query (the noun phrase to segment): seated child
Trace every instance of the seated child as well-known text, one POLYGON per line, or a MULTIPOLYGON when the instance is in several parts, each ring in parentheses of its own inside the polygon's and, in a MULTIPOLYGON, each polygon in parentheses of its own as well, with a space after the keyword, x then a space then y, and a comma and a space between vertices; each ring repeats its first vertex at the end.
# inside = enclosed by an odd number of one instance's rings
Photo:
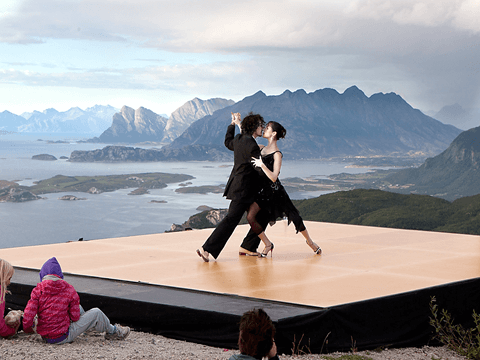
POLYGON ((7 287, 10 283, 12 277, 14 273, 14 269, 12 265, 6 260, 0 259, 0 315, 0 337, 7 337, 11 336, 15 334, 19 327, 20 323, 15 321, 13 323, 8 321, 8 314, 6 319, 4 319, 3 315, 5 311, 5 296, 8 292, 7 287))
POLYGON ((58 344, 70 343, 79 335, 92 328, 99 332, 105 332, 105 338, 123 340, 130 334, 130 328, 117 325, 111 325, 107 316, 98 307, 85 312, 80 305, 80 299, 74 287, 65 281, 60 265, 55 257, 45 261, 40 271, 40 282, 32 291, 30 298, 24 311, 23 324, 23 330, 27 333, 33 332, 34 318, 38 315, 36 331, 47 343, 58 344))

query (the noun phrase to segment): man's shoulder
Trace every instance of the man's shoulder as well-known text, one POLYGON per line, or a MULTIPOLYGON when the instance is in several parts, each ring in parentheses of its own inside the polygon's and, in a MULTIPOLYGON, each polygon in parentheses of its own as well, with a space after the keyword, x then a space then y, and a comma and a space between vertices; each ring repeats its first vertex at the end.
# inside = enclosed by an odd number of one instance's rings
POLYGON ((242 133, 238 134, 234 137, 240 141, 247 142, 251 142, 257 144, 255 140, 252 135, 244 134, 240 134, 242 133))

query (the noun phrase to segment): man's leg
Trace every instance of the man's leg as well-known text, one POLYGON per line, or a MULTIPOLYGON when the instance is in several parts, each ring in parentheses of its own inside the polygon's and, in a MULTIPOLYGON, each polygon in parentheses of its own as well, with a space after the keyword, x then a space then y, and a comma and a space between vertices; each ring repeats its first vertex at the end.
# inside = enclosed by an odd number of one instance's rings
MULTIPOLYGON (((261 241, 257 234, 250 228, 249 232, 247 234, 243 240, 242 244, 240 246, 240 253, 244 249, 248 251, 253 253, 257 252, 258 247, 261 241)), ((256 220, 261 227, 263 231, 265 230, 268 225, 269 221, 268 216, 268 212, 261 209, 256 216, 256 220)))
POLYGON ((250 204, 246 203, 242 203, 234 200, 232 200, 230 204, 228 212, 224 219, 220 222, 212 233, 202 246, 203 250, 209 253, 216 259, 222 250, 238 224, 240 221, 243 215, 248 208, 250 204))

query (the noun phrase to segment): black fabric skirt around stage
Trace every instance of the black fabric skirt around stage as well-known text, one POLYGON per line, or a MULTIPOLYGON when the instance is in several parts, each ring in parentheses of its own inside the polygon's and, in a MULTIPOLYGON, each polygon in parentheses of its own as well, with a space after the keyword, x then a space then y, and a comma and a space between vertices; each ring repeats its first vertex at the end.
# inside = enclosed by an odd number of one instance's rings
MULTIPOLYGON (((480 311, 480 278, 472 279, 374 299, 324 308, 307 307, 302 305, 277 303, 264 300, 221 294, 215 294, 165 287, 109 280, 112 284, 106 286, 102 285, 103 290, 96 293, 92 286, 92 278, 78 276, 76 287, 85 310, 98 306, 113 322, 127 325, 137 330, 157 334, 176 339, 229 349, 237 348, 239 320, 243 312, 252 308, 264 308, 274 321, 277 329, 276 342, 280 353, 290 354, 293 348, 313 353, 327 353, 337 351, 350 351, 354 346, 359 350, 374 349, 380 347, 404 347, 430 345, 439 345, 433 340, 434 328, 428 323, 431 316, 430 302, 433 295, 439 308, 449 311, 457 323, 469 328, 473 326, 472 310, 480 311)), ((10 287, 11 293, 6 298, 6 308, 24 309, 34 285, 30 280, 23 283, 12 283, 10 287)))

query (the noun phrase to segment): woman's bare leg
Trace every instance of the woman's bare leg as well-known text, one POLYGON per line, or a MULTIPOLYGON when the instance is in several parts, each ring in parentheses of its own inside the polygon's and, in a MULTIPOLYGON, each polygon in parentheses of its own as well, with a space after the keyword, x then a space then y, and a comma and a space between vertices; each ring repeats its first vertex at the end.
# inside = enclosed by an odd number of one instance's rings
POLYGON ((269 251, 271 251, 273 256, 273 251, 274 245, 268 238, 265 233, 265 232, 262 231, 258 236, 264 244, 265 246, 261 254, 260 255, 261 257, 265 257, 267 256, 269 251))
POLYGON ((307 229, 304 230, 300 232, 304 237, 306 240, 307 246, 308 244, 315 253, 320 255, 322 252, 322 251, 318 245, 312 240, 309 234, 307 229))

